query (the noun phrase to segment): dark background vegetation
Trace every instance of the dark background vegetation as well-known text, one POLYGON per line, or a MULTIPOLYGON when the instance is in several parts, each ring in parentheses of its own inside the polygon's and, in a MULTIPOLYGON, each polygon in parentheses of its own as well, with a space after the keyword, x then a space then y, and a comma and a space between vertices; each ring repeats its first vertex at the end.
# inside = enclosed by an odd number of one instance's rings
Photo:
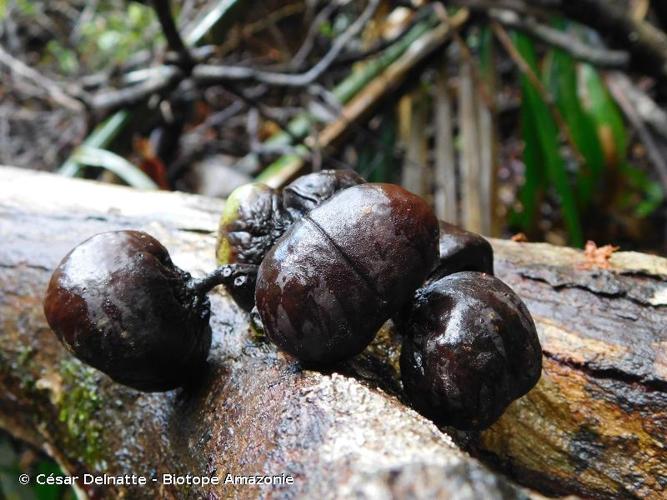
MULTIPOLYGON (((652 253, 667 255, 665 190, 667 186, 667 86, 667 10, 665 2, 644 0, 434 1, 203 0, 136 2, 116 0, 56 1, 0 0, 0 163, 148 189, 180 190, 223 198, 241 184, 258 179, 277 187, 299 174, 324 168, 353 168, 372 181, 397 182, 429 199, 440 217, 490 236, 511 237, 582 247, 587 240, 652 253)), ((21 489, 14 480, 19 471, 50 471, 58 468, 25 446, 0 435, 0 498, 59 498, 73 494, 64 488, 21 489)))

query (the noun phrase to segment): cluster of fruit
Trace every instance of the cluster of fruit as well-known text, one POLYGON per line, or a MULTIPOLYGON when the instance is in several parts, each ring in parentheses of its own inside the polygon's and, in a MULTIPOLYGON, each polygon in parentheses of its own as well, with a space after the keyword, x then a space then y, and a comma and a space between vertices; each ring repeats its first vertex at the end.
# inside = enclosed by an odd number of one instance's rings
POLYGON ((174 266, 165 247, 149 235, 135 231, 118 231, 99 234, 78 245, 63 259, 50 281, 44 304, 46 317, 53 331, 75 356, 123 384, 145 391, 169 390, 195 381, 208 356, 211 341, 209 291, 221 283, 244 310, 255 310, 267 337, 281 349, 297 357, 305 367, 332 366, 361 352, 390 317, 402 337, 401 374, 405 390, 416 409, 438 423, 464 429, 482 429, 492 424, 512 401, 524 395, 536 384, 541 372, 541 350, 532 318, 519 297, 493 274, 492 246, 482 237, 437 220, 424 200, 396 185, 367 183, 352 171, 325 171, 301 177, 279 191, 259 183, 242 187, 228 198, 221 221, 217 252, 220 267, 201 280, 174 266))

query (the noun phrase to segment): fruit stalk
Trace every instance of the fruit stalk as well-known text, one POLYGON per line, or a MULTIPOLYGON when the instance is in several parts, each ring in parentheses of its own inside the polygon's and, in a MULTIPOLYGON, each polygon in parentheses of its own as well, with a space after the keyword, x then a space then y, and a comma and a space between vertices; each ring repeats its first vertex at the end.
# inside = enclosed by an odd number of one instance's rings
POLYGON ((199 296, 205 295, 217 286, 222 284, 240 306, 252 305, 254 301, 254 288, 258 266, 251 264, 243 264, 235 263, 221 266, 217 268, 203 278, 190 280, 189 287, 193 293, 199 296))

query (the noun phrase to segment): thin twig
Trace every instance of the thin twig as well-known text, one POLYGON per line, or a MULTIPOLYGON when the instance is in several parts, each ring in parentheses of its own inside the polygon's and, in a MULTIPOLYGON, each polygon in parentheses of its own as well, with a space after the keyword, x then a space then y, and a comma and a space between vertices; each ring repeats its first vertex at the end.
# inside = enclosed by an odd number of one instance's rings
POLYGON ((370 20, 379 4, 379 0, 369 0, 364 12, 347 28, 344 33, 335 40, 327 53, 312 67, 306 72, 298 74, 291 74, 263 71, 248 67, 221 66, 201 65, 194 68, 193 75, 196 80, 201 83, 210 83, 234 80, 253 80, 264 84, 292 87, 305 87, 317 80, 329 68, 352 38, 356 36, 370 20))
MULTIPOLYGON (((228 87, 231 82, 251 81, 279 86, 296 87, 305 87, 311 84, 321 76, 338 56, 346 44, 363 28, 377 8, 380 0, 369 0, 367 7, 358 19, 336 40, 327 54, 307 72, 299 74, 289 74, 258 70, 250 67, 197 64, 192 70, 192 78, 201 88, 224 83, 228 87)), ((139 103, 147 99, 153 94, 163 92, 175 86, 186 74, 174 70, 174 65, 165 65, 144 71, 147 80, 142 80, 130 87, 114 90, 100 91, 90 99, 90 107, 99 112, 106 112, 139 103)), ((191 59, 192 63, 197 63, 196 59, 191 59)))
POLYGON ((302 44, 293 57, 289 65, 293 68, 300 68, 312 50, 315 41, 322 25, 324 21, 328 19, 340 6, 337 2, 329 2, 324 7, 316 16, 311 24, 302 44))
POLYGON ((635 69, 662 80, 667 80, 667 34, 645 20, 633 18, 624 6, 626 2, 611 2, 606 0, 451 0, 453 4, 467 7, 485 13, 492 9, 502 8, 514 11, 521 16, 532 15, 542 18, 547 18, 554 12, 595 29, 605 38, 610 45, 630 53, 630 62, 635 69))
MULTIPOLYGON (((370 82, 340 110, 324 101, 323 104, 327 105, 336 115, 335 121, 331 122, 318 134, 312 134, 301 142, 311 145, 311 150, 323 152, 337 146, 346 133, 353 130, 362 134, 380 149, 386 149, 386 145, 369 130, 359 124, 364 118, 368 118, 379 103, 403 84, 411 71, 437 50, 441 49, 451 38, 451 30, 459 28, 470 20, 468 9, 460 9, 447 24, 440 24, 430 30, 413 43, 411 50, 407 51, 370 82)), ((300 173, 311 156, 301 148, 290 158, 285 158, 279 169, 273 171, 271 166, 266 170, 272 173, 263 177, 263 181, 273 187, 280 187, 300 173)), ((335 158, 327 155, 322 158, 328 162, 336 162, 335 158)), ((394 147, 390 149, 394 155, 398 149, 394 147)))
POLYGON ((63 89, 60 84, 50 79, 43 74, 38 72, 12 56, 0 45, 0 63, 8 67, 13 74, 26 80, 37 86, 45 91, 53 101, 66 108, 76 112, 81 112, 85 110, 83 102, 72 96, 63 89))
POLYGON ((623 91, 621 87, 610 82, 609 88, 617 103, 637 132, 641 141, 644 145, 647 151, 648 155, 656 169, 664 190, 667 192, 667 162, 664 156, 663 151, 651 132, 645 124, 631 101, 623 91))
POLYGON ((408 24, 397 34, 393 37, 389 39, 380 40, 367 49, 345 54, 336 59, 334 66, 339 66, 352 64, 369 58, 385 50, 398 42, 408 34, 415 25, 421 21, 430 13, 430 9, 424 9, 419 11, 419 15, 414 16, 408 24))
MULTIPOLYGON (((228 84, 232 82, 257 82, 275 86, 296 87, 307 87, 315 82, 336 61, 346 44, 359 32, 372 16, 379 4, 379 0, 369 0, 367 7, 357 20, 337 39, 324 57, 306 72, 298 74, 283 73, 261 70, 255 68, 242 66, 198 64, 202 58, 194 59, 195 66, 192 70, 191 78, 202 88, 219 84, 228 84)), ((146 99, 155 93, 161 92, 174 86, 179 74, 174 74, 172 65, 165 65, 140 71, 146 80, 136 80, 132 87, 110 90, 101 90, 90 99, 91 107, 104 112, 122 107, 125 99, 127 105, 133 105, 146 99)), ((391 43, 399 42, 403 38, 404 34, 394 37, 391 43)), ((206 51, 206 57, 210 57, 210 51, 206 51)), ((181 73, 181 78, 187 76, 181 73)), ((123 79, 127 80, 127 74, 123 79)))
POLYGON ((643 121, 647 123, 653 131, 659 135, 665 141, 667 141, 667 112, 644 91, 637 86, 626 74, 619 72, 610 72, 607 76, 606 80, 611 89, 616 92, 621 92, 626 97, 643 121))
POLYGON ((124 107, 136 105, 144 101, 153 94, 166 92, 170 89, 175 87, 182 80, 183 74, 181 70, 175 66, 164 66, 160 68, 161 72, 135 85, 117 90, 102 92, 95 94, 90 100, 90 104, 94 111, 98 113, 106 113, 120 109, 124 107))
POLYGON ((292 4, 288 4, 272 12, 268 15, 252 23, 243 26, 240 35, 232 37, 221 45, 218 50, 218 55, 222 56, 230 52, 238 46, 240 39, 250 37, 261 32, 268 27, 290 17, 300 13, 306 8, 303 2, 297 2, 292 4))
MULTIPOLYGON (((239 98, 251 108, 257 110, 257 111, 263 119, 273 122, 289 137, 292 142, 298 142, 299 138, 294 135, 291 130, 288 123, 274 112, 254 97, 231 85, 228 82, 224 87, 227 91, 239 98)), ((309 149, 308 146, 303 146, 309 149)))
POLYGON ((169 0, 153 0, 152 4, 157 16, 168 44, 169 49, 179 55, 180 63, 186 72, 194 66, 194 61, 179 32, 172 14, 169 0))

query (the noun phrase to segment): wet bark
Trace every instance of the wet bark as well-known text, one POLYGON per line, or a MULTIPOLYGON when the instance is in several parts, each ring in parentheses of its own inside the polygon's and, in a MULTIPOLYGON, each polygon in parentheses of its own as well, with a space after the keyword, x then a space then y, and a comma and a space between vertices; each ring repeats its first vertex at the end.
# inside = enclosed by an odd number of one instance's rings
POLYGON ((498 241, 494 243, 497 274, 515 289, 527 304, 536 321, 543 350, 543 374, 538 386, 525 397, 514 403, 500 421, 488 431, 472 436, 475 447, 484 457, 491 458, 526 484, 555 493, 567 491, 596 496, 636 496, 642 498, 664 498, 667 484, 667 259, 631 252, 621 252, 612 256, 610 270, 588 267, 581 252, 544 245, 529 245, 498 241))
MULTIPOLYGON (((258 493, 330 498, 354 495, 513 497, 527 494, 459 450, 447 434, 410 410, 403 402, 396 367, 399 339, 386 327, 366 352, 330 373, 309 372, 252 333, 245 315, 221 292, 212 295, 214 343, 208 372, 194 392, 174 391, 163 394, 143 394, 122 387, 72 359, 45 324, 40 301, 52 269, 72 246, 96 232, 124 228, 144 229, 165 243, 177 265, 196 274, 213 268, 215 232, 221 201, 172 193, 149 193, 3 168, 0 172, 0 427, 50 453, 71 473, 143 474, 160 478, 163 473, 205 475, 292 474, 295 484, 268 487, 222 484, 207 491, 215 497, 255 497, 258 493)), ((494 241, 497 273, 524 298, 537 322, 544 353, 544 373, 538 386, 518 402, 487 432, 466 434, 452 433, 455 441, 527 486, 551 492, 661 498, 667 485, 667 303, 667 260, 635 253, 615 253, 609 270, 587 269, 581 252, 541 245, 494 241)), ((201 489, 149 482, 146 487, 103 487, 98 492, 109 497, 122 492, 132 497, 198 496, 201 489)))

